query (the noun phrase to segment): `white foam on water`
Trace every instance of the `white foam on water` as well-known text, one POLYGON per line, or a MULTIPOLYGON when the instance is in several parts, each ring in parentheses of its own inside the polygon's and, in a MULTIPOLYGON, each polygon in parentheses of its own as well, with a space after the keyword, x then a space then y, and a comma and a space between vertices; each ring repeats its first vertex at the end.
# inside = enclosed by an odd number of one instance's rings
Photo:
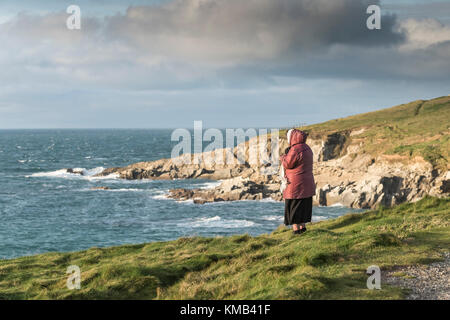
POLYGON ((256 225, 256 223, 252 221, 247 220, 231 219, 223 219, 217 215, 213 217, 206 217, 198 218, 190 222, 185 222, 178 224, 181 226, 188 226, 194 228, 219 228, 224 229, 241 228, 250 227, 256 225))
MULTIPOLYGON (((82 171, 84 176, 93 176, 97 174, 99 174, 105 170, 105 168, 103 167, 96 167, 98 168, 88 169, 81 168, 82 171)), ((75 168, 74 171, 76 170, 75 168)))
POLYGON ((193 199, 183 200, 179 200, 171 198, 170 199, 168 193, 169 191, 167 190, 165 191, 159 191, 157 195, 152 196, 152 199, 159 200, 168 200, 173 201, 177 203, 183 204, 187 204, 191 205, 194 204, 194 200, 193 199))
POLYGON ((321 216, 317 216, 313 215, 312 220, 312 221, 316 222, 314 221, 321 221, 329 219, 331 217, 321 216))
POLYGON ((268 216, 262 216, 262 219, 268 221, 281 221, 283 220, 283 216, 279 215, 272 215, 268 216))
POLYGON ((175 201, 178 203, 185 204, 194 204, 194 200, 193 199, 190 199, 186 200, 179 200, 175 201))
POLYGON ((169 198, 168 197, 168 193, 167 195, 168 190, 164 191, 159 191, 157 195, 152 196, 152 199, 159 200, 174 200, 169 198))
POLYGON ((265 199, 257 200, 256 201, 262 202, 277 203, 282 203, 279 201, 277 201, 271 198, 263 198, 265 199))
POLYGON ((152 190, 143 189, 131 188, 127 188, 109 189, 97 189, 94 187, 89 189, 87 188, 81 190, 84 191, 94 191, 113 192, 149 192, 152 190))
POLYGON ((114 180, 119 179, 120 175, 115 173, 104 176, 83 176, 81 177, 90 180, 114 180))
POLYGON ((198 186, 199 189, 213 189, 219 186, 222 182, 222 181, 218 180, 220 181, 209 182, 203 183, 198 186))
POLYGON ((224 201, 212 202, 208 202, 202 205, 207 206, 211 206, 209 205, 216 206, 222 206, 231 203, 241 203, 239 202, 248 203, 253 203, 257 202, 268 203, 275 203, 279 204, 282 202, 274 200, 271 198, 264 198, 266 199, 258 200, 247 200, 249 199, 242 200, 224 201))
POLYGON ((60 170, 52 171, 48 172, 44 172, 34 173, 25 177, 50 177, 69 178, 75 176, 75 174, 72 174, 68 173, 66 169, 62 169, 60 170))
POLYGON ((336 203, 329 206, 330 207, 344 207, 344 205, 340 203, 336 203))
POLYGON ((26 176, 27 178, 32 177, 48 177, 53 178, 76 179, 99 180, 104 180, 115 179, 119 178, 119 174, 112 174, 105 176, 95 176, 105 170, 104 166, 91 169, 79 168, 73 168, 73 171, 77 172, 81 172, 83 174, 71 173, 67 172, 67 169, 62 169, 54 171, 34 173, 30 175, 26 176))

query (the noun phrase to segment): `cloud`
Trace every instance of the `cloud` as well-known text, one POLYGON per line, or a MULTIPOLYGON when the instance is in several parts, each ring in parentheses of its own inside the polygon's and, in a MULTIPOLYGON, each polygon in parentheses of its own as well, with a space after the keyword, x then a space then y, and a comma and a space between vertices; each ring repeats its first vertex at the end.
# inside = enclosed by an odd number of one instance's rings
POLYGON ((428 18, 419 20, 413 19, 407 19, 401 22, 400 26, 406 34, 408 41, 400 48, 410 51, 420 49, 424 49, 433 45, 440 44, 450 41, 450 27, 443 24, 435 19, 428 18))
POLYGON ((411 18, 420 20, 423 19, 431 18, 437 19, 441 21, 450 22, 450 4, 447 0, 443 0, 439 1, 435 0, 403 1, 403 2, 396 0, 382 0, 382 10, 386 10, 391 12, 395 12, 399 18, 404 19, 411 18))
POLYGON ((0 25, 0 40, 6 49, 0 51, 0 84, 20 91, 37 90, 43 93, 64 92, 68 87, 72 90, 113 89, 122 91, 203 89, 226 87, 235 89, 272 87, 277 85, 280 77, 303 79, 326 78, 369 79, 403 79, 408 76, 420 80, 440 80, 449 78, 449 27, 431 19, 398 21, 395 15, 383 15, 381 30, 367 30, 366 23, 368 5, 380 3, 374 0, 197 0, 174 0, 164 4, 130 7, 126 12, 100 18, 83 17, 81 31, 68 31, 65 22, 68 16, 65 12, 36 15, 19 14, 13 19, 0 25))
POLYGON ((326 50, 333 45, 364 46, 368 47, 392 45, 403 41, 403 35, 394 30, 396 16, 388 15, 383 17, 383 29, 378 32, 372 32, 366 28, 366 10, 370 1, 339 0, 276 0, 177 0, 161 6, 142 6, 129 8, 125 14, 109 18, 107 32, 111 38, 120 38, 140 50, 148 52, 152 55, 170 56, 176 59, 218 64, 227 66, 252 61, 266 61, 284 59, 298 59, 304 54, 326 50))

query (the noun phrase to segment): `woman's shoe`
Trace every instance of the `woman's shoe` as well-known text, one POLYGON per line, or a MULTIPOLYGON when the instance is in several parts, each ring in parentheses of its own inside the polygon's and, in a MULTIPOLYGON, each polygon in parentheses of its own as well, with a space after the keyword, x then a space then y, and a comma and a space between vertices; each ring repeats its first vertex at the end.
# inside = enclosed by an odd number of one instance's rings
POLYGON ((307 228, 305 227, 303 228, 298 230, 299 232, 299 234, 301 234, 307 231, 307 228))
POLYGON ((298 230, 293 231, 293 234, 296 235, 300 235, 301 234, 301 230, 300 229, 298 230))

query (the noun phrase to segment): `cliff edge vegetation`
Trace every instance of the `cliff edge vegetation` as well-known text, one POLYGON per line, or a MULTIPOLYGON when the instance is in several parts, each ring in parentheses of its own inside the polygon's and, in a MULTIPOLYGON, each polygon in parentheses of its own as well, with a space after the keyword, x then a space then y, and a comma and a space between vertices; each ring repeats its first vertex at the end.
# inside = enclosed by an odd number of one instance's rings
POLYGON ((366 270, 371 265, 378 265, 383 273, 401 266, 429 263, 440 260, 444 252, 448 252, 450 245, 450 198, 425 198, 416 203, 405 203, 389 209, 383 207, 363 213, 345 215, 336 219, 312 224, 304 235, 296 236, 284 227, 280 227, 272 233, 255 237, 240 235, 229 237, 205 238, 196 237, 179 239, 175 241, 92 249, 69 253, 51 253, 9 260, 0 260, 0 299, 401 299, 408 293, 403 289, 383 283, 381 290, 369 290, 366 286, 367 277, 366 270), (68 290, 66 286, 67 277, 66 270, 69 265, 78 265, 81 270, 81 290, 68 290))
MULTIPOLYGON (((419 156, 436 168, 445 171, 449 168, 450 150, 450 96, 446 96, 429 100, 420 100, 373 112, 337 119, 301 128, 311 133, 311 139, 331 138, 339 136, 343 136, 347 146, 353 142, 363 142, 363 146, 360 151, 369 153, 374 156, 378 156, 382 154, 403 156, 409 159, 419 156)), ((339 150, 331 150, 345 152, 345 146, 339 146, 339 150)), ((402 158, 391 158, 397 160, 402 158)))

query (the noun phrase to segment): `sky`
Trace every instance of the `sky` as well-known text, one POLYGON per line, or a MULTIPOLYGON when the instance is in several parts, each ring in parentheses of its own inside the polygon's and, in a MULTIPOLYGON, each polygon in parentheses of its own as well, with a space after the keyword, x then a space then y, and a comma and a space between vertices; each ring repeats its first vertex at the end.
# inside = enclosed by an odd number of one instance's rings
POLYGON ((251 127, 275 128, 314 123, 380 109, 419 99, 428 99, 450 94, 450 1, 436 0, 170 0, 25 0, 17 1, 1 0, 0 8, 0 129, 21 128, 192 128, 194 120, 202 120, 204 127, 226 128, 251 127), (366 8, 374 3, 382 9, 381 30, 368 30, 366 8), (68 30, 66 8, 73 3, 81 8, 81 30, 68 30))

